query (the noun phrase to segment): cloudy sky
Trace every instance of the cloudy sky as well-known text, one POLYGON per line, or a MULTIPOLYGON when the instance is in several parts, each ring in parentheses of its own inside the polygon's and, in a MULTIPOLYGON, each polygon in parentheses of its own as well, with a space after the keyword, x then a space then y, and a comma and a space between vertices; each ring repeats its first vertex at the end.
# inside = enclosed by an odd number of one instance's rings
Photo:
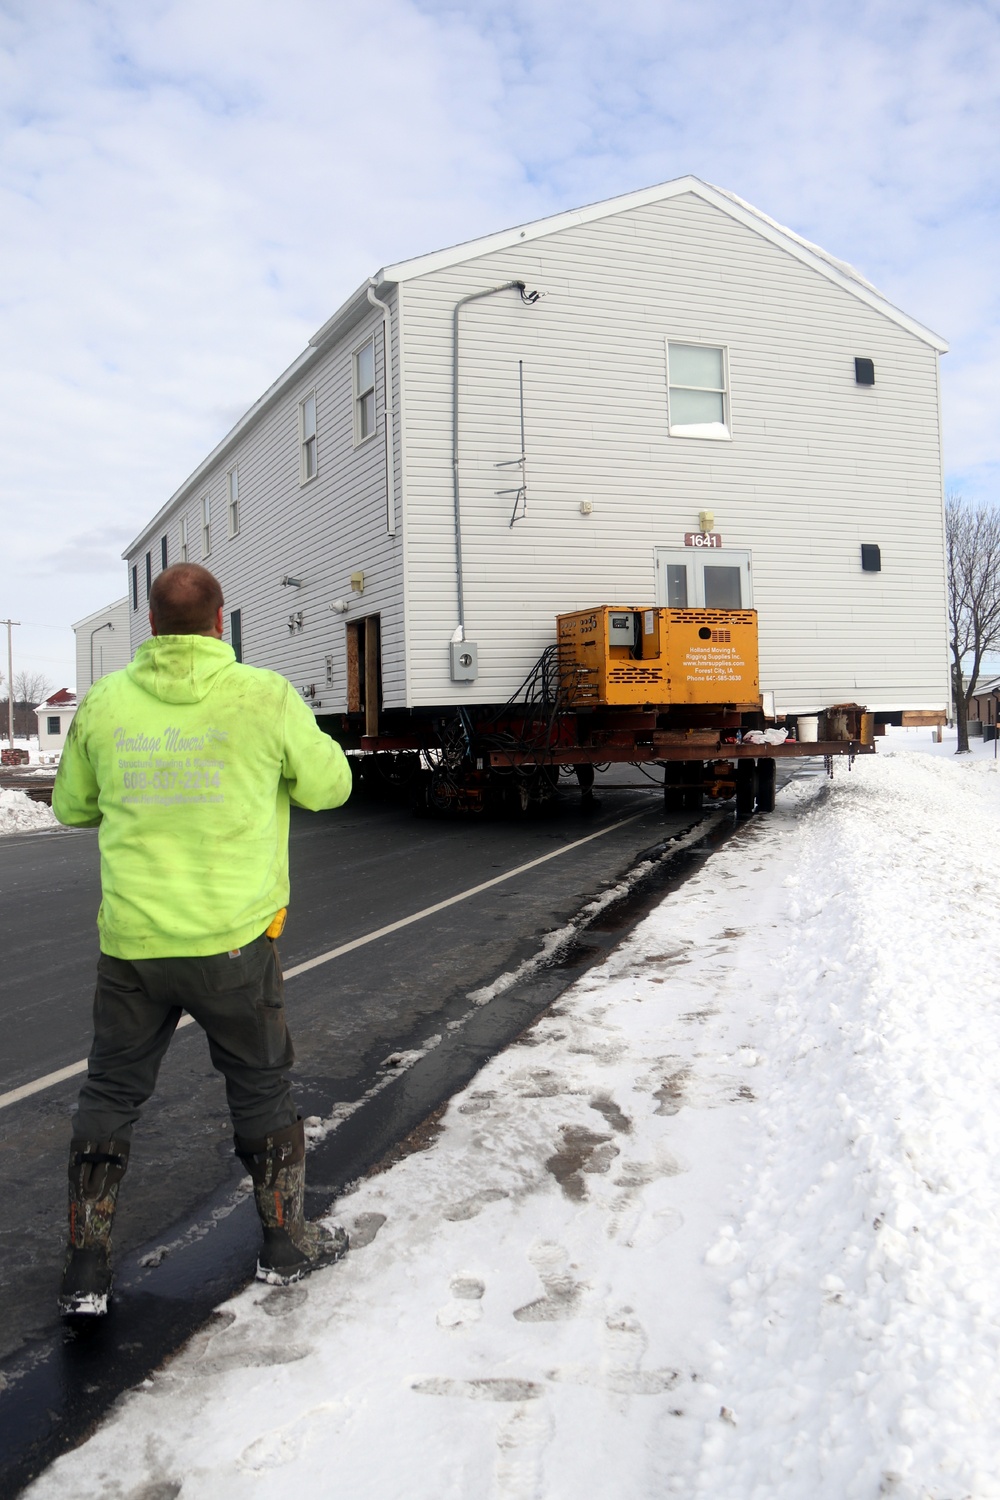
POLYGON ((942 364, 949 486, 979 500, 1000 499, 1000 148, 1000 0, 629 0, 267 0, 0 0, 0 381, 0 615, 17 619, 15 664, 41 670, 53 686, 74 685, 71 622, 126 592, 121 549, 351 290, 382 264, 691 172, 737 194, 854 265, 893 301, 951 342, 942 364))

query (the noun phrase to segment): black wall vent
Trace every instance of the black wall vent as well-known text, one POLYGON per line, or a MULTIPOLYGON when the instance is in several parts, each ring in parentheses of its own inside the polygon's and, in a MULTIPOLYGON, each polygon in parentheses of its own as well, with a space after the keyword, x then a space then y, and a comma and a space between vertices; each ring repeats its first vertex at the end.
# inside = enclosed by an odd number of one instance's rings
POLYGON ((874 386, 875 378, 874 361, 870 358, 856 357, 854 362, 856 384, 864 386, 874 386))
POLYGON ((863 571, 881 572, 881 558, 879 544, 861 544, 861 563, 863 571))

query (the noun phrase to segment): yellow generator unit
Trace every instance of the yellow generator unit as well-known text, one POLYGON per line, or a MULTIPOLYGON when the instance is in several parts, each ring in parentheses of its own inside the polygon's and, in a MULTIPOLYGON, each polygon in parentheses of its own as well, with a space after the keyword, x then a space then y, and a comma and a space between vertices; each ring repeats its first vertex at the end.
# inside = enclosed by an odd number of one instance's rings
POLYGON ((670 609, 603 606, 557 617, 560 684, 572 707, 724 704, 747 710, 759 708, 757 617, 755 610, 670 609))

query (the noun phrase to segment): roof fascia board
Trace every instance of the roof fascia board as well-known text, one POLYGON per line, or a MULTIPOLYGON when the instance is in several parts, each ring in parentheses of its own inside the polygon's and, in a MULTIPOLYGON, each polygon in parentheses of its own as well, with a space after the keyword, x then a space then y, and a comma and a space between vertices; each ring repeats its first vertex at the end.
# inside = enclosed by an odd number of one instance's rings
POLYGON ((79 630, 93 621, 104 617, 119 608, 128 604, 128 596, 126 595, 101 608, 93 611, 89 614, 70 626, 74 631, 79 630))
POLYGON ((307 347, 247 411, 229 432, 164 504, 153 518, 133 540, 121 555, 125 559, 142 546, 159 529, 175 507, 189 497, 213 467, 223 460, 263 415, 283 394, 325 347, 349 330, 371 307, 367 300, 367 289, 375 282, 369 278, 310 339, 307 347))
POLYGON ((881 296, 872 286, 854 277, 819 250, 741 201, 690 174, 682 178, 556 215, 383 268, 376 274, 375 283, 406 281, 501 250, 527 245, 533 240, 617 214, 631 211, 691 193, 749 228, 861 300, 941 353, 948 351, 947 342, 881 296))

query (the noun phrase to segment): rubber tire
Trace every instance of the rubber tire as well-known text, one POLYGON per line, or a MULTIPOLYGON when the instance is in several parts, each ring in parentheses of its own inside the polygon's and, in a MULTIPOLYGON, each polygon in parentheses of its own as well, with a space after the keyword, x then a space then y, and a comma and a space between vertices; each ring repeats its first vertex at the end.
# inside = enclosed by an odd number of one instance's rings
POLYGON ((755 810, 757 791, 757 762, 751 758, 740 758, 736 765, 736 818, 745 818, 751 816, 755 810))
POLYGON ((757 773, 756 806, 758 811, 762 813, 770 813, 774 811, 776 794, 776 760, 772 757, 761 757, 756 761, 757 773))
POLYGON ((685 794, 684 790, 679 786, 668 786, 665 782, 680 780, 683 774, 683 765, 675 762, 667 762, 664 769, 665 780, 664 791, 664 813, 668 815, 676 815, 683 811, 685 794))
POLYGON ((696 783, 682 793, 683 809, 687 811, 699 812, 703 809, 704 797, 703 781, 704 775, 703 762, 684 762, 683 779, 687 782, 696 783))

